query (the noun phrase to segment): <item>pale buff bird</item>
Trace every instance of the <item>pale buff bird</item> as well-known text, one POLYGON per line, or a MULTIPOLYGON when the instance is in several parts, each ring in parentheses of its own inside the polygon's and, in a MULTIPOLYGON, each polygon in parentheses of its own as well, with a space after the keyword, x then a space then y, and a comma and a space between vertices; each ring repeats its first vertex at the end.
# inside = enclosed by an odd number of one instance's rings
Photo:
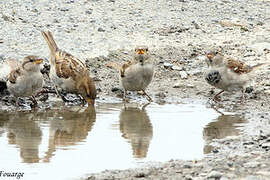
POLYGON ((242 92, 242 98, 244 98, 244 93, 246 88, 249 84, 253 75, 254 75, 255 70, 261 67, 267 63, 261 63, 254 66, 249 66, 242 62, 231 58, 226 58, 218 51, 211 51, 207 53, 206 54, 206 62, 209 68, 208 69, 205 74, 205 79, 207 83, 221 90, 219 93, 214 96, 214 100, 218 100, 218 96, 225 91, 227 91, 232 92, 241 90, 242 92))
POLYGON ((35 99, 35 95, 42 89, 43 83, 43 76, 41 72, 40 71, 40 65, 43 61, 43 59, 37 56, 28 56, 23 59, 23 61, 20 65, 19 62, 15 60, 8 60, 7 63, 11 70, 8 76, 7 83, 7 88, 10 93, 16 98, 16 103, 18 106, 18 102, 17 98, 20 97, 31 97, 35 107, 37 105, 37 101, 35 99))
POLYGON ((124 95, 123 100, 126 101, 126 95, 127 91, 142 91, 144 96, 145 95, 146 95, 148 100, 151 101, 153 100, 151 98, 145 91, 147 87, 151 82, 154 74, 154 66, 153 61, 149 54, 148 49, 148 47, 144 46, 139 46, 135 48, 135 50, 134 59, 125 63, 121 65, 118 64, 114 62, 107 63, 107 67, 111 67, 119 71, 119 75, 120 83, 124 90, 124 95))
POLYGON ((64 91, 81 95, 85 101, 87 101, 88 105, 94 105, 96 96, 96 88, 94 82, 90 76, 89 77, 89 72, 85 65, 82 61, 68 53, 59 49, 50 31, 46 32, 42 32, 42 34, 47 43, 51 53, 50 58, 51 69, 50 72, 50 77, 56 86, 64 91))

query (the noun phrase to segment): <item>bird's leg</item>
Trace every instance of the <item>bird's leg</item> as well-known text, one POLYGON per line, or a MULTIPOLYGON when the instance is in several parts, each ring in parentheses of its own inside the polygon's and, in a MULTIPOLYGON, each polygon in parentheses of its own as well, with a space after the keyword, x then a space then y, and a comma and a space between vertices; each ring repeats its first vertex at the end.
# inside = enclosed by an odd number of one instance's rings
POLYGON ((86 104, 86 100, 81 96, 82 95, 76 94, 80 101, 82 105, 85 105, 86 104))
POLYGON ((57 97, 61 97, 61 99, 65 102, 74 102, 66 98, 64 93, 63 92, 59 92, 55 84, 54 83, 54 88, 53 89, 55 90, 51 90, 45 89, 41 90, 36 96, 36 97, 43 93, 52 93, 57 94, 57 97))
POLYGON ((18 108, 20 106, 19 99, 20 98, 15 98, 16 107, 18 108))
POLYGON ((34 94, 32 97, 31 95, 31 99, 33 103, 34 104, 30 107, 32 108, 36 108, 38 104, 36 100, 34 94))
POLYGON ((245 89, 243 88, 242 91, 241 102, 242 104, 245 100, 245 89))
POLYGON ((54 88, 58 97, 61 97, 63 99, 55 84, 54 83, 54 88))
POLYGON ((216 102, 221 100, 219 99, 221 98, 217 97, 225 91, 223 90, 221 91, 213 97, 213 100, 216 102))
POLYGON ((123 99, 124 103, 129 102, 129 98, 128 100, 126 96, 127 96, 127 90, 124 89, 123 99))
POLYGON ((24 103, 24 99, 22 99, 19 97, 15 97, 15 102, 17 109, 19 106, 26 105, 24 103))
POLYGON ((48 93, 52 93, 55 94, 58 93, 53 89, 44 88, 38 92, 33 96, 35 97, 39 97, 42 95, 41 99, 40 97, 39 99, 39 100, 44 101, 48 100, 49 96, 48 97, 48 93))
POLYGON ((124 88, 123 100, 124 104, 124 108, 126 109, 126 96, 127 92, 124 88))
POLYGON ((224 115, 224 113, 218 110, 218 107, 216 107, 212 104, 211 103, 211 108, 212 108, 218 113, 222 115, 224 115))
POLYGON ((50 93, 57 94, 57 91, 55 90, 42 89, 42 90, 38 92, 35 96, 36 97, 40 96, 42 94, 46 93, 50 93))
POLYGON ((123 101, 126 102, 126 96, 127 92, 124 88, 123 101))
POLYGON ((66 98, 64 93, 63 92, 59 92, 58 91, 59 95, 64 102, 73 102, 73 101, 66 98))
POLYGON ((150 102, 146 103, 146 104, 142 106, 142 110, 144 111, 146 107, 150 104, 152 103, 150 102))
POLYGON ((142 90, 144 96, 146 96, 148 101, 151 102, 152 102, 152 98, 144 91, 146 90, 142 90))

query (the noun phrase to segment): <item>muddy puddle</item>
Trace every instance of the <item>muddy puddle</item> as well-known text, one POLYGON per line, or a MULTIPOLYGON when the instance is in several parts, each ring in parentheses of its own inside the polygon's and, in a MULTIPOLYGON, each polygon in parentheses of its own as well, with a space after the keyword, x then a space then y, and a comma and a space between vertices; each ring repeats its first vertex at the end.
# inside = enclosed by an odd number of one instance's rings
POLYGON ((135 104, 128 104, 125 109, 122 104, 98 104, 95 109, 89 109, 75 106, 71 107, 54 108, 45 111, 29 112, 0 113, 0 145, 1 149, 0 158, 1 163, 0 168, 5 171, 20 172, 24 172, 24 179, 71 179, 81 177, 88 173, 97 172, 108 169, 125 169, 139 166, 143 162, 157 161, 161 162, 173 159, 181 159, 186 160, 195 159, 199 159, 213 150, 210 144, 212 139, 217 139, 224 138, 228 136, 235 136, 241 133, 240 128, 246 121, 243 117, 230 113, 220 114, 213 109, 201 104, 169 104, 163 105, 151 104, 145 107, 135 104))

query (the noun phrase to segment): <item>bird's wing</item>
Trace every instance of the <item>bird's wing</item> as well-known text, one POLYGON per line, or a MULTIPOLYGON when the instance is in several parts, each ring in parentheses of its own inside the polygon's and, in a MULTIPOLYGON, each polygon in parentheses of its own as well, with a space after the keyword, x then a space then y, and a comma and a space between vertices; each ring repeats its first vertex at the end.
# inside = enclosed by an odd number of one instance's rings
POLYGON ((234 72, 238 74, 249 73, 252 69, 251 67, 245 64, 245 63, 238 60, 232 59, 227 59, 227 67, 234 72))
POLYGON ((7 63, 10 67, 12 70, 13 70, 19 67, 20 66, 20 62, 18 60, 14 59, 9 59, 8 58, 7 63))
POLYGON ((125 77, 125 73, 126 69, 128 69, 132 64, 136 64, 135 63, 134 61, 128 61, 123 64, 121 69, 120 72, 121 77, 125 77))
POLYGON ((23 75, 22 71, 20 67, 17 68, 10 71, 12 72, 9 73, 8 80, 9 82, 14 84, 16 81, 18 77, 23 75))
POLYGON ((121 65, 120 65, 115 62, 110 62, 106 64, 106 66, 117 70, 120 72, 121 77, 124 77, 125 76, 125 72, 127 68, 128 68, 133 64, 135 64, 131 61, 128 61, 126 62, 121 65))
POLYGON ((117 64, 119 63, 114 62, 110 62, 106 64, 107 67, 115 69, 119 71, 121 70, 121 65, 117 64))
POLYGON ((74 79, 76 76, 81 75, 86 72, 86 67, 82 61, 68 53, 63 51, 57 51, 55 57, 55 67, 56 73, 58 77, 67 79, 67 78, 71 77, 74 79))
POLYGON ((6 82, 8 79, 10 72, 15 69, 19 67, 20 65, 19 61, 15 59, 9 59, 5 61, 1 64, 0 65, 0 81, 6 82))

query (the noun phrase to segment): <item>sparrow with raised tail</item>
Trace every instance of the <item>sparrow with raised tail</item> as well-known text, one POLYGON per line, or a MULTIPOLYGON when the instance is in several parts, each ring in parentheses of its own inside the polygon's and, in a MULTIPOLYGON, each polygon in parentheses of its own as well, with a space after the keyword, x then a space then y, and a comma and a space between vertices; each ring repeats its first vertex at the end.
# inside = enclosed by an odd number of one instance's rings
POLYGON ((145 92, 146 89, 152 80, 154 72, 154 66, 153 61, 148 52, 148 47, 144 46, 139 46, 135 48, 135 50, 134 59, 125 63, 121 65, 118 64, 114 62, 111 62, 106 65, 107 67, 111 67, 119 71, 119 75, 120 83, 124 90, 124 93, 123 100, 126 101, 126 95, 127 91, 142 91, 145 96, 147 97, 148 101, 152 101, 151 97, 145 92))
MULTIPOLYGON (((42 34, 47 43, 51 53, 50 58, 51 69, 50 70, 50 77, 56 86, 63 90, 67 92, 81 95, 85 101, 87 101, 88 105, 94 105, 96 96, 96 88, 94 82, 90 76, 89 77, 89 72, 87 68, 83 62, 79 59, 68 53, 59 49, 50 31, 42 32, 42 34)), ((62 97, 63 101, 65 99, 62 97)))
POLYGON ((233 92, 236 91, 241 90, 242 92, 242 100, 244 97, 244 93, 246 88, 249 84, 251 80, 251 76, 254 74, 255 70, 260 68, 264 65, 266 65, 266 63, 261 63, 254 66, 249 66, 242 62, 241 61, 230 58, 226 58, 218 51, 210 51, 206 53, 206 62, 209 68, 206 72, 205 75, 205 79, 207 83, 221 90, 218 94, 215 95, 213 99, 216 101, 219 100, 218 96, 225 91, 233 92))
POLYGON ((10 93, 16 98, 16 103, 18 106, 18 97, 31 97, 35 107, 37 104, 37 102, 35 98, 36 93, 37 93, 42 89, 43 83, 43 76, 41 72, 40 71, 40 65, 43 61, 43 59, 39 57, 35 56, 28 56, 23 59, 23 61, 21 64, 16 60, 7 60, 7 64, 9 65, 11 71, 10 72, 8 76, 7 83, 7 88, 10 93))

